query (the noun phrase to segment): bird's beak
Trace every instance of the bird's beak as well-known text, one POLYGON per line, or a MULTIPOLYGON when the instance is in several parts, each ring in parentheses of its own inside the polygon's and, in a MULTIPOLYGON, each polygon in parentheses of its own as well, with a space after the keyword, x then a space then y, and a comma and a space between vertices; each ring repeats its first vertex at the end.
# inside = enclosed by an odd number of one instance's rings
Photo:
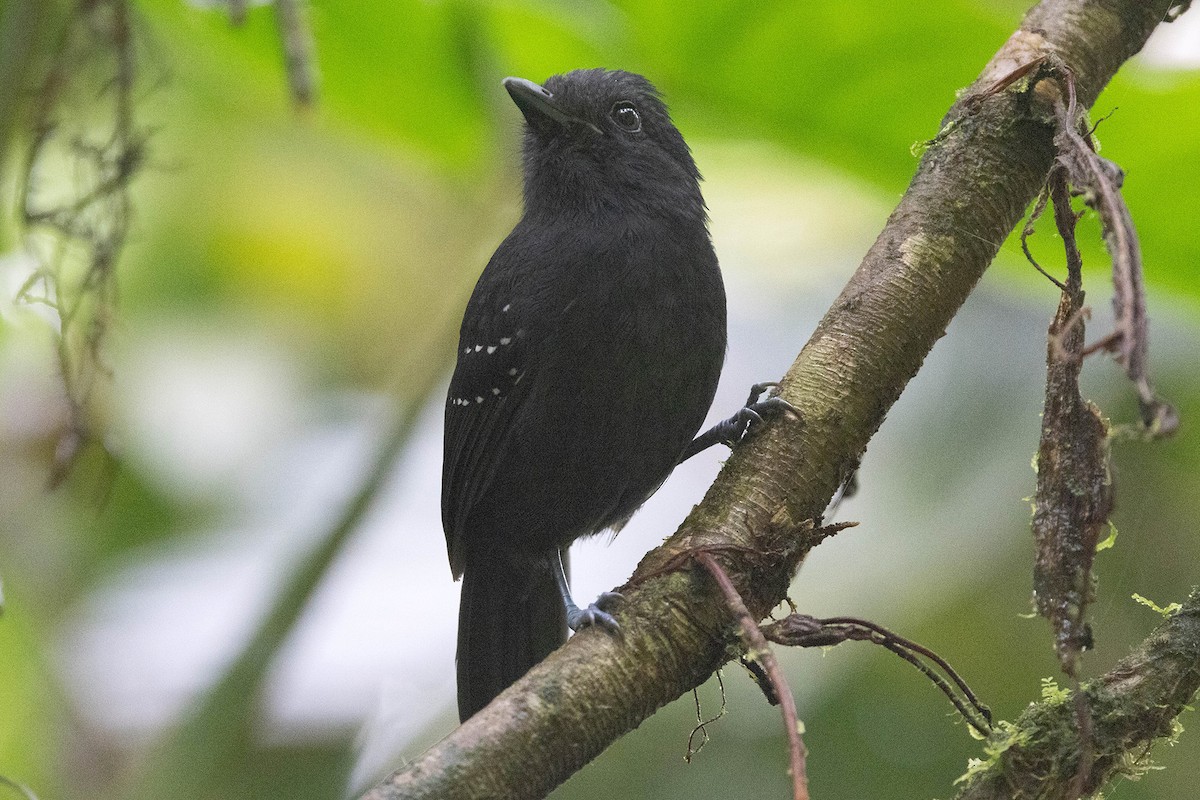
POLYGON ((572 124, 584 125, 601 134, 600 128, 591 123, 563 111, 555 101, 554 94, 538 84, 522 78, 508 77, 503 80, 504 86, 530 126, 539 129, 545 128, 547 123, 555 123, 561 126, 572 124))

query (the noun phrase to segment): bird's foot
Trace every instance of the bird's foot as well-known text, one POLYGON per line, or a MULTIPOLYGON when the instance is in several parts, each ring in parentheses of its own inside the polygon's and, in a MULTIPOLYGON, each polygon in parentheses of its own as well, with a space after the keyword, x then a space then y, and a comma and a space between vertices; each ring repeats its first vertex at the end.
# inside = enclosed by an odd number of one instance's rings
POLYGON ((597 599, 586 608, 581 609, 571 601, 567 606, 567 623, 571 630, 577 632, 583 628, 597 626, 614 633, 619 631, 619 624, 609 611, 614 609, 624 599, 622 595, 616 592, 604 592, 597 599))
POLYGON ((713 427, 720 431, 719 440, 731 447, 740 442, 750 431, 755 426, 763 422, 763 416, 782 411, 787 411, 800 418, 800 411, 789 402, 769 392, 779 387, 778 382, 763 382, 752 385, 746 404, 732 416, 713 427), (761 398, 765 392, 769 395, 765 398, 761 398))
POLYGON ((722 443, 732 448, 743 440, 752 429, 764 421, 764 416, 786 410, 800 419, 800 410, 782 398, 768 393, 767 398, 762 398, 763 393, 779 386, 777 382, 764 382, 753 385, 745 405, 729 418, 718 423, 695 439, 685 450, 680 460, 681 462, 717 443, 722 443))

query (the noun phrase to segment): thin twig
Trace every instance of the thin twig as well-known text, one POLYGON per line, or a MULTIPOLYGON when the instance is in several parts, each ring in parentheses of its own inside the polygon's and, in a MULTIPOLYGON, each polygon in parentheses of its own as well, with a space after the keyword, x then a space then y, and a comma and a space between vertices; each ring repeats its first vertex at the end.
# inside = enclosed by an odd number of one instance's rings
POLYGON ((700 553, 730 553, 739 555, 746 558, 753 558, 760 555, 757 551, 744 545, 728 544, 717 544, 685 549, 664 560, 663 563, 649 570, 636 572, 625 584, 617 588, 619 592, 626 592, 648 581, 670 573, 680 571, 697 558, 700 553))
POLYGON ((277 26, 280 34, 284 54, 285 66, 293 99, 301 107, 306 107, 312 104, 316 93, 316 72, 312 38, 301 4, 303 0, 276 0, 275 5, 277 26))
POLYGON ((969 725, 985 737, 991 730, 991 711, 977 696, 946 660, 930 649, 903 637, 871 621, 853 617, 834 617, 822 619, 794 613, 786 618, 767 626, 763 633, 768 640, 789 646, 812 647, 828 647, 848 640, 867 641, 884 647, 913 665, 942 691, 969 725), (958 689, 961 695, 955 693, 949 682, 917 657, 919 655, 928 659, 944 672, 958 689))
POLYGON ((827 624, 856 624, 870 629, 893 642, 905 650, 920 654, 931 661, 946 673, 976 711, 990 723, 991 713, 987 706, 983 705, 968 684, 958 674, 946 660, 934 651, 912 640, 906 638, 884 627, 870 621, 851 617, 833 617, 821 621, 827 624))
POLYGON ((229 10, 230 24, 235 27, 241 27, 245 22, 247 7, 247 0, 228 0, 229 10))
POLYGON ((1020 237, 1020 244, 1023 252, 1027 259, 1034 268, 1062 291, 1065 291, 1065 285, 1041 266, 1032 254, 1028 244, 1028 238, 1036 232, 1035 224, 1045 210, 1049 197, 1048 191, 1043 190, 1039 197, 1022 230, 1020 237))
POLYGON ((707 720, 703 718, 698 686, 692 692, 695 703, 697 723, 689 735, 687 741, 687 750, 684 758, 686 763, 690 763, 693 756, 700 752, 709 740, 708 726, 725 716, 727 709, 727 700, 721 671, 717 670, 716 677, 720 691, 721 705, 716 715, 707 720), (698 732, 703 737, 698 745, 694 745, 694 740, 698 732))
POLYGON ((794 698, 768 642, 725 571, 709 553, 701 551, 696 553, 695 559, 712 574, 738 621, 739 629, 748 650, 763 666, 780 701, 782 714, 788 739, 794 800, 808 800, 806 768, 806 750, 801 737, 794 698))

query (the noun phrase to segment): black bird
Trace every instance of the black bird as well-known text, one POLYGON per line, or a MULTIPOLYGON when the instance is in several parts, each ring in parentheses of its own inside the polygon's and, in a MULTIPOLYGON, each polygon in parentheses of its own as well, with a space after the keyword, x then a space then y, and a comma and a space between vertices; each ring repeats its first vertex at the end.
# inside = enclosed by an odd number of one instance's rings
POLYGON ((462 578, 457 661, 459 715, 464 721, 566 640, 567 629, 594 624, 617 628, 607 609, 617 597, 608 593, 584 610, 571 601, 561 555, 574 539, 621 526, 684 458, 717 441, 735 442, 775 399, 753 404, 693 442, 714 396, 726 346, 726 307, 723 283, 709 235, 697 168, 657 91, 645 78, 628 72, 590 69, 553 76, 542 85, 510 77, 503 84, 524 116, 524 215, 485 267, 466 309, 446 407, 442 512, 452 572, 462 578))

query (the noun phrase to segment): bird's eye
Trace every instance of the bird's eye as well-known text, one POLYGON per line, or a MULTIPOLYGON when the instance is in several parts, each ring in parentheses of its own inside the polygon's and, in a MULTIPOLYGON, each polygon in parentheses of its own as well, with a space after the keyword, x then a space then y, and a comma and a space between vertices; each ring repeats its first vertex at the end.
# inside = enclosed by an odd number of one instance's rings
POLYGON ((613 106, 610 116, 619 127, 628 132, 635 133, 641 129, 641 119, 633 104, 627 101, 620 101, 613 106))

